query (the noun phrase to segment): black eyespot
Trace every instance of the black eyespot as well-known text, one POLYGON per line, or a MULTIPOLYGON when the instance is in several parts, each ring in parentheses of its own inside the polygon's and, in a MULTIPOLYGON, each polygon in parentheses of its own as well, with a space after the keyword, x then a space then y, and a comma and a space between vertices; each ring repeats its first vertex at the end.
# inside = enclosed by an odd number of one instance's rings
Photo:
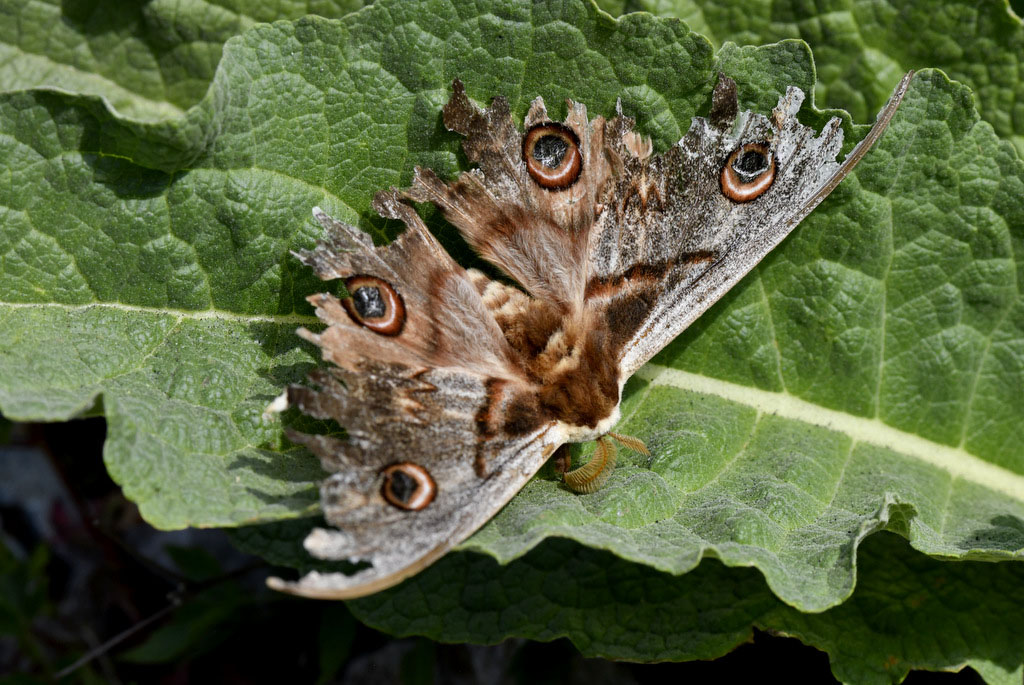
POLYGON ((365 286, 357 289, 352 295, 353 304, 359 315, 364 318, 378 318, 383 316, 386 312, 386 305, 378 287, 365 286))
POLYGON ((569 144, 561 137, 553 135, 545 135, 536 141, 531 154, 534 160, 551 169, 555 169, 560 166, 570 148, 569 144))
POLYGON ((397 470, 391 474, 390 493, 395 499, 401 502, 406 503, 410 500, 418 487, 416 480, 403 471, 397 470))
POLYGON ((554 122, 536 125, 527 132, 523 142, 523 158, 530 176, 540 186, 549 190, 560 190, 570 187, 578 180, 582 167, 582 156, 577 135, 566 126, 554 122))
POLYGON ((355 322, 380 335, 394 336, 400 333, 404 325, 406 314, 403 300, 389 283, 377 277, 364 275, 357 275, 346 279, 345 284, 350 296, 342 300, 342 304, 351 319, 355 322))
POLYGON ((403 510, 414 511, 422 510, 434 500, 437 492, 437 485, 427 470, 420 465, 410 462, 404 462, 389 466, 383 470, 384 481, 382 487, 382 495, 388 503, 403 510))
POLYGON ((730 155, 722 169, 720 178, 721 190, 726 197, 738 203, 742 203, 752 201, 767 191, 774 181, 776 165, 774 156, 766 143, 748 143, 738 148, 730 155))
POLYGON ((743 150, 733 164, 733 168, 744 182, 750 182, 767 170, 768 166, 768 160, 764 154, 759 150, 755 149, 743 150))

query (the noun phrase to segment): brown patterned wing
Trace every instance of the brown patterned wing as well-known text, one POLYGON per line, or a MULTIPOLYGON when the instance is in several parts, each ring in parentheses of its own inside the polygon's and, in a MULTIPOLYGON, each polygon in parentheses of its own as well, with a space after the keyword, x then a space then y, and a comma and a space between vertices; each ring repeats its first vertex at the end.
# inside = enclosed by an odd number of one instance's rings
POLYGON ((370 562, 370 566, 353 574, 311 574, 294 584, 274 579, 272 587, 310 597, 355 598, 387 587, 427 566, 486 522, 523 486, 562 441, 562 431, 550 420, 521 421, 523 401, 533 390, 510 359, 509 345, 481 297, 490 282, 480 273, 468 273, 455 264, 427 230, 414 210, 391 192, 378 194, 374 205, 383 216, 404 220, 408 229, 389 246, 376 248, 365 233, 314 210, 330 238, 299 257, 325 280, 344 279, 348 297, 319 294, 309 298, 326 327, 320 334, 302 329, 299 334, 321 347, 323 358, 333 364, 309 375, 314 387, 294 386, 287 391, 288 402, 312 417, 334 420, 348 431, 346 438, 288 432, 291 439, 310 448, 330 474, 320 488, 325 519, 337 530, 316 530, 304 541, 308 550, 319 558, 370 562))
POLYGON ((819 136, 795 119, 804 95, 791 87, 770 117, 738 111, 735 84, 724 76, 716 87, 710 119, 695 119, 688 135, 666 153, 656 157, 625 116, 589 121, 584 107, 570 102, 566 122, 551 122, 539 97, 533 104, 520 134, 502 97, 483 110, 470 103, 459 81, 444 112, 446 126, 465 135, 465 153, 478 167, 446 185, 430 171, 418 169, 411 190, 378 194, 374 206, 383 216, 403 220, 408 230, 390 246, 376 249, 365 234, 314 210, 331 239, 299 257, 325 279, 344 279, 348 296, 316 295, 310 298, 327 328, 319 334, 301 330, 334 366, 310 376, 316 387, 290 387, 288 399, 309 415, 337 420, 348 432, 347 438, 290 434, 317 454, 330 475, 320 490, 326 518, 337 530, 316 530, 306 540, 307 550, 324 559, 366 560, 372 565, 351 576, 310 574, 297 583, 273 582, 279 589, 317 597, 350 598, 383 589, 422 569, 483 524, 515 494, 562 441, 600 438, 617 419, 620 387, 629 376, 739 280, 837 185, 881 134, 910 83, 908 73, 866 139, 839 165, 842 131, 834 119, 819 136), (480 254, 512 276, 528 294, 462 269, 445 253, 404 198, 434 202, 480 254))
POLYGON ((352 575, 312 572, 295 583, 272 579, 272 588, 311 597, 342 599, 369 594, 391 586, 423 569, 484 524, 528 481, 561 442, 551 425, 516 435, 497 435, 494 430, 515 398, 514 387, 461 369, 423 369, 366 360, 350 371, 336 367, 318 371, 312 377, 320 389, 292 387, 288 399, 308 415, 334 419, 347 428, 347 438, 289 433, 291 439, 307 446, 332 474, 320 487, 325 519, 337 529, 316 529, 305 539, 306 550, 320 559, 367 561, 372 565, 352 575))
POLYGON ((352 297, 343 299, 324 293, 307 298, 316 308, 316 314, 329 327, 318 336, 302 329, 299 334, 322 347, 325 359, 350 370, 361 360, 369 359, 430 367, 458 365, 481 374, 515 377, 516 371, 510 366, 507 342, 481 298, 472 277, 454 261, 431 234, 413 208, 401 201, 395 191, 377 193, 373 206, 383 217, 402 220, 407 228, 392 244, 376 249, 367 234, 314 209, 314 214, 329 236, 314 249, 296 254, 324 280, 342 279, 352 297))
POLYGON ((534 297, 558 307, 564 314, 579 314, 587 275, 587 235, 600 209, 597 201, 613 170, 605 158, 604 119, 588 120, 585 106, 570 101, 566 122, 551 122, 541 98, 534 100, 525 122, 525 133, 521 133, 512 120, 507 99, 496 96, 489 107, 481 110, 467 98, 462 82, 454 81, 452 97, 444 109, 445 125, 466 137, 463 146, 470 161, 479 165, 447 185, 431 171, 417 168, 414 183, 405 195, 419 202, 433 201, 480 255, 503 270, 534 297))
POLYGON ((820 135, 799 123, 796 117, 804 97, 798 88, 790 87, 770 116, 738 111, 735 83, 722 76, 715 91, 709 119, 695 118, 687 135, 663 155, 649 157, 633 154, 632 122, 619 115, 604 128, 610 156, 621 160, 620 172, 606 188, 602 200, 606 206, 589 235, 589 277, 585 289, 588 309, 604 320, 620 347, 621 379, 625 379, 675 337, 746 274, 834 189, 881 135, 908 88, 912 72, 904 77, 868 135, 841 163, 835 162, 843 141, 839 119, 830 120, 820 135))

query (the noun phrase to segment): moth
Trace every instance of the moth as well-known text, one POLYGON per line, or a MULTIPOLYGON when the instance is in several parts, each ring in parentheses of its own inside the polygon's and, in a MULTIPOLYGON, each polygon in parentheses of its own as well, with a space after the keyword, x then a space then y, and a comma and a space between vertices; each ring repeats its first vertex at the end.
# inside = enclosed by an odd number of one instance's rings
POLYGON ((372 206, 382 217, 404 221, 405 231, 391 244, 376 248, 366 233, 313 209, 328 238, 297 256, 324 280, 342 279, 346 296, 319 293, 308 298, 326 327, 320 334, 300 328, 299 335, 319 346, 328 365, 309 374, 311 386, 288 387, 286 401, 312 417, 335 420, 348 431, 345 437, 288 432, 289 439, 308 447, 331 475, 321 485, 321 502, 331 529, 315 529, 303 543, 315 558, 370 562, 353 574, 312 572, 295 583, 271 578, 271 587, 310 597, 354 598, 387 588, 425 568, 484 524, 514 496, 563 443, 599 441, 590 463, 563 476, 576 492, 592 492, 610 473, 617 443, 644 452, 642 441, 614 433, 622 389, 629 377, 744 276, 838 185, 882 134, 908 88, 912 73, 906 74, 866 137, 838 164, 843 135, 839 119, 831 119, 819 135, 796 120, 804 94, 790 86, 769 116, 739 110, 736 83, 720 74, 707 118, 694 118, 688 134, 663 154, 653 155, 651 141, 633 131, 634 121, 619 110, 612 119, 588 118, 584 105, 570 101, 564 123, 550 120, 541 97, 533 101, 520 132, 505 98, 496 96, 485 110, 472 103, 458 79, 442 114, 445 127, 464 136, 463 149, 474 167, 448 184, 429 169, 416 168, 411 188, 378 192, 372 206), (510 279, 500 281, 456 263, 431 234, 411 203, 433 202, 475 250, 510 279))

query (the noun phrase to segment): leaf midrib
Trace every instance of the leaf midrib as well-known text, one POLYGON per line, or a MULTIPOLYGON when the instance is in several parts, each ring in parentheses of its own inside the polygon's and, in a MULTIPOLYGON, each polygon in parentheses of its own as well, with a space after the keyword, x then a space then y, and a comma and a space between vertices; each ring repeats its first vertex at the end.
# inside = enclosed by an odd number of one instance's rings
MULTIPOLYGON (((654 386, 662 385, 719 397, 756 409, 760 413, 773 415, 823 427, 847 435, 855 444, 862 443, 889 449, 944 470, 953 477, 976 483, 1019 500, 1024 500, 1024 476, 986 461, 962 449, 940 444, 892 427, 879 420, 856 416, 817 405, 785 392, 773 392, 733 383, 656 364, 646 364, 636 374, 654 386)), ((45 308, 84 312, 91 309, 107 309, 136 313, 166 314, 180 319, 255 322, 300 325, 318 323, 315 316, 294 314, 280 315, 242 314, 213 309, 193 310, 140 306, 117 303, 87 303, 74 305, 57 303, 0 303, 0 307, 11 309, 32 309, 45 308)))
POLYGON ((315 325, 320 323, 319 319, 313 315, 287 314, 266 315, 237 313, 215 309, 190 310, 149 306, 142 306, 117 303, 94 303, 72 304, 42 302, 38 303, 13 303, 0 301, 0 308, 15 309, 35 309, 46 308, 57 309, 73 312, 81 312, 97 309, 107 309, 132 313, 162 314, 175 317, 179 320, 185 319, 196 320, 210 319, 248 323, 256 322, 282 324, 315 325))
POLYGON ((962 449, 934 442, 913 434, 891 427, 880 420, 856 416, 812 403, 785 392, 774 392, 737 384, 656 364, 649 363, 636 372, 636 376, 649 382, 654 386, 661 385, 718 397, 756 409, 761 414, 769 414, 818 426, 846 435, 856 444, 861 443, 885 448, 941 469, 956 478, 971 482, 1020 500, 1024 500, 1024 476, 986 461, 962 449))

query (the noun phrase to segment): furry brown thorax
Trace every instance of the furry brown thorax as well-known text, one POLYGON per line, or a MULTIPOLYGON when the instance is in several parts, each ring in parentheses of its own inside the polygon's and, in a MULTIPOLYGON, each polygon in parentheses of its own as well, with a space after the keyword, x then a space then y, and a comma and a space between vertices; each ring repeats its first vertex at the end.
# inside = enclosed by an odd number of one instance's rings
POLYGON ((574 314, 555 304, 529 297, 514 287, 489 280, 481 272, 469 271, 470 279, 481 287, 484 305, 492 311, 512 354, 511 364, 521 370, 532 389, 516 403, 520 409, 505 428, 525 432, 552 421, 559 421, 571 426, 594 428, 603 420, 612 415, 619 402, 619 372, 607 327, 591 323, 586 312, 574 314))

